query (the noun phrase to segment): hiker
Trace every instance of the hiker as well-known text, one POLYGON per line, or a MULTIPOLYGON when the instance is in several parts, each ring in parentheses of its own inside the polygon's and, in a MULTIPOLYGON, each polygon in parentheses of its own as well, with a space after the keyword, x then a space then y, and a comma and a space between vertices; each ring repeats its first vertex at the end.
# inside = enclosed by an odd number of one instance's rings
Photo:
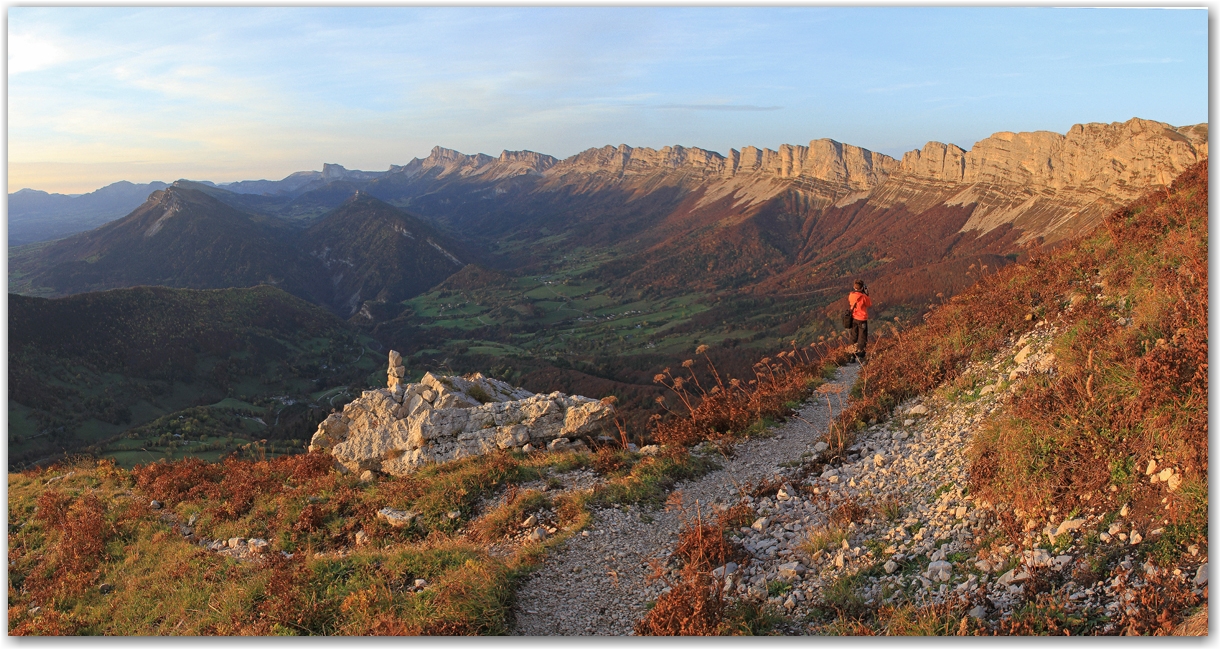
POLYGON ((866 356, 866 351, 868 332, 868 309, 872 304, 865 282, 859 279, 854 282, 854 290, 848 295, 848 302, 852 312, 851 341, 856 346, 855 359, 859 364, 864 364, 866 356))

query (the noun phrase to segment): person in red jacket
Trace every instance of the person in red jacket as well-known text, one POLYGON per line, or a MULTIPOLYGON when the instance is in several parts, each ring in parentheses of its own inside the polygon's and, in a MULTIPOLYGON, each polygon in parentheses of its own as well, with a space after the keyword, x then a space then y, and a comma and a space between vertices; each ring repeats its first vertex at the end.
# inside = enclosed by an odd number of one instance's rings
POLYGON ((862 365, 865 361, 868 332, 868 308, 872 306, 867 287, 862 280, 855 280, 854 289, 848 296, 848 300, 852 313, 851 342, 856 345, 855 360, 862 365))

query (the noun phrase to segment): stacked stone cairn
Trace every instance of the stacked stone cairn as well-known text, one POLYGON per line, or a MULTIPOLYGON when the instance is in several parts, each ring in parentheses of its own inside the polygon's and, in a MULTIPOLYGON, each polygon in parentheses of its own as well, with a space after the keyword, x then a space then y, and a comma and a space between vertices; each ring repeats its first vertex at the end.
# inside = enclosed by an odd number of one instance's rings
POLYGON ((531 450, 545 448, 552 451, 589 450, 583 439, 596 437, 613 420, 613 408, 598 400, 556 392, 546 395, 536 394, 479 373, 463 376, 425 374, 420 383, 405 383, 406 370, 400 353, 390 350, 386 389, 369 390, 320 423, 308 450, 331 453, 341 470, 359 472, 369 471, 403 476, 425 465, 489 453, 499 449, 531 450))

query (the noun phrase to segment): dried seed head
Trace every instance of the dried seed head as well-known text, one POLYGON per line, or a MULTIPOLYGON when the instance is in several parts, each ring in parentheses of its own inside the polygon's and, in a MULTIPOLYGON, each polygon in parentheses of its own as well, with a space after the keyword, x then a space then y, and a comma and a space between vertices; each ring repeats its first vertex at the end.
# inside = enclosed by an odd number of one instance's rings
POLYGON ((655 374, 653 380, 658 383, 663 382, 665 378, 666 377, 662 374, 655 374))
POLYGON ((704 344, 702 344, 697 347, 696 352, 698 354, 704 354, 706 353, 708 349, 708 345, 704 344))
POLYGON ((690 368, 694 365, 693 360, 689 359, 683 361, 682 366, 686 368, 690 368))

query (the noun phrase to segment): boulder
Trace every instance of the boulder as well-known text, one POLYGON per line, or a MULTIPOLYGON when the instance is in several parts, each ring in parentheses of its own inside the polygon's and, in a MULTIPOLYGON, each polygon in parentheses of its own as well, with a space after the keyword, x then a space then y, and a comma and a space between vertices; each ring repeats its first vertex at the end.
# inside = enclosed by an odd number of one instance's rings
POLYGON ((929 578, 935 581, 945 582, 949 580, 952 572, 952 564, 946 561, 940 560, 930 562, 928 569, 929 578))
POLYGON ((1033 351, 1032 345, 1026 345, 1014 356, 1014 362, 1018 365, 1024 365, 1033 351))
POLYGON ((377 512, 378 519, 383 520, 393 527, 404 527, 412 523, 418 514, 415 512, 401 510, 385 507, 377 512))
POLYGON ((779 577, 788 580, 795 580, 805 573, 805 567, 799 562, 790 562, 779 565, 777 570, 779 577))
POLYGON ((1054 536, 1057 536, 1064 533, 1078 530, 1083 527, 1086 521, 1084 518, 1073 518, 1075 519, 1064 520, 1058 527, 1054 536))
POLYGON ((568 451, 577 452, 588 452, 590 449, 582 439, 571 440, 565 437, 561 437, 553 440, 547 446, 548 450, 554 452, 564 452, 568 451))
POLYGON ((462 376, 425 374, 419 383, 400 383, 401 356, 391 350, 387 389, 365 390, 361 396, 321 422, 310 443, 310 452, 329 452, 342 469, 360 474, 366 471, 403 476, 425 465, 489 453, 500 449, 545 447, 551 450, 588 451, 588 446, 579 438, 594 436, 614 416, 612 407, 598 400, 554 392, 548 395, 535 394, 481 374, 462 376))

